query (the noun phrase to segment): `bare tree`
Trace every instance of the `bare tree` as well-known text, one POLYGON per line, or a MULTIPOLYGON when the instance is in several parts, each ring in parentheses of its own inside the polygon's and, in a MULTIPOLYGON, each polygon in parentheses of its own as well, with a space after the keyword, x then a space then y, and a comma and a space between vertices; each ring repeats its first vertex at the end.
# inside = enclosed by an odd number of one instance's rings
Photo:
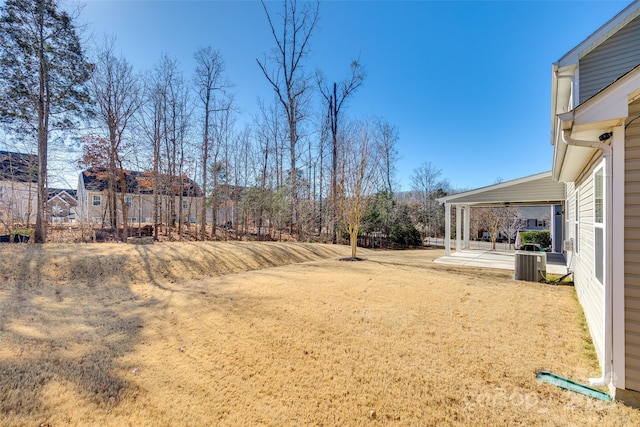
POLYGON ((336 204, 337 184, 337 168, 339 151, 338 142, 339 123, 341 116, 341 110, 347 99, 361 86, 365 76, 363 68, 358 60, 353 60, 350 66, 350 74, 340 83, 335 82, 329 86, 326 84, 325 79, 321 72, 317 72, 317 82, 326 105, 327 109, 327 119, 331 133, 332 149, 332 156, 331 197, 333 209, 333 235, 332 240, 334 244, 337 243, 337 217, 335 209, 336 204))
POLYGON ((522 219, 520 209, 514 206, 505 206, 503 213, 504 221, 500 230, 499 230, 501 234, 505 236, 508 240, 509 247, 510 249, 515 240, 517 233, 524 228, 524 220, 522 219))
MULTIPOLYGON (((476 220, 479 228, 485 230, 490 233, 491 237, 492 249, 496 250, 496 241, 500 233, 508 230, 509 234, 515 234, 511 228, 516 225, 519 219, 519 212, 517 208, 510 206, 497 206, 493 207, 475 208, 474 213, 478 216, 476 220)), ((508 238, 513 237, 509 235, 508 238)))
POLYGON ((353 259, 357 259, 357 243, 358 231, 365 208, 374 195, 379 182, 377 151, 370 124, 366 122, 352 123, 350 128, 346 130, 343 149, 343 154, 340 158, 338 170, 338 188, 337 207, 344 226, 350 237, 351 255, 353 259))
MULTIPOLYGON (((273 108, 269 109, 264 104, 260 103, 260 109, 261 115, 255 120, 258 131, 256 136, 259 154, 257 154, 258 172, 257 170, 258 182, 258 198, 263 202, 259 204, 257 212, 257 233, 258 240, 262 240, 264 233, 263 233, 265 214, 272 211, 270 192, 273 188, 273 175, 269 183, 270 173, 275 174, 277 179, 278 166, 276 153, 277 153, 279 141, 279 125, 278 116, 273 108)), ((270 226, 273 221, 269 221, 270 226)))
MULTIPOLYGON (((328 209, 326 209, 327 205, 324 201, 325 191, 325 183, 324 179, 325 175, 325 158, 330 142, 329 118, 325 116, 322 121, 320 127, 320 131, 318 141, 318 165, 317 182, 314 181, 314 185, 317 185, 316 198, 317 196, 318 222, 318 228, 322 236, 323 229, 329 230, 329 221, 326 216, 328 209), (323 227, 326 223, 327 227, 323 227)), ((333 206, 331 209, 331 229, 332 241, 335 234, 332 230, 335 230, 335 212, 333 206)), ((333 200, 331 205, 335 206, 335 200, 333 200)))
POLYGON ((128 235, 128 228, 127 203, 125 203, 125 195, 127 191, 127 185, 123 163, 123 156, 126 143, 126 132, 132 118, 139 108, 141 103, 139 78, 133 73, 132 67, 125 58, 116 56, 114 52, 114 40, 106 40, 99 49, 95 60, 96 64, 93 76, 89 84, 90 92, 97 105, 97 120, 100 127, 106 131, 107 137, 103 141, 108 174, 108 201, 111 226, 117 230, 117 180, 120 185, 120 201, 123 231, 122 239, 126 239, 128 235))
POLYGON ((441 175, 441 170, 435 167, 429 162, 425 162, 413 171, 411 176, 412 187, 417 194, 421 208, 420 219, 423 224, 423 232, 427 235, 432 236, 434 231, 432 222, 434 207, 437 206, 435 199, 437 190, 447 185, 440 179, 441 175))
MULTIPOLYGON (((211 138, 210 131, 212 113, 219 112, 231 108, 231 104, 225 99, 226 91, 231 85, 225 80, 223 74, 225 66, 223 58, 219 51, 214 50, 210 47, 198 49, 194 55, 196 62, 196 66, 194 78, 195 87, 202 105, 203 113, 203 139, 201 148, 202 178, 202 190, 205 197, 207 196, 207 187, 208 179, 211 138)), ((201 207, 200 218, 200 239, 205 241, 206 231, 206 205, 204 202, 201 207)))
MULTIPOLYGON (((230 195, 231 195, 229 188, 231 167, 230 155, 230 146, 235 120, 233 108, 215 108, 212 113, 212 118, 213 123, 211 128, 210 135, 213 144, 212 149, 210 166, 211 180, 210 204, 212 211, 212 216, 211 235, 215 239, 218 220, 218 209, 224 202, 225 210, 228 213, 230 195)), ((233 102, 233 98, 229 96, 228 101, 230 107, 233 102)), ((224 219, 226 224, 230 219, 227 215, 224 219)))
POLYGON ((145 79, 144 92, 144 101, 141 108, 139 118, 141 124, 142 138, 150 143, 152 164, 151 177, 151 187, 154 188, 153 195, 153 208, 154 238, 158 240, 159 225, 161 222, 161 215, 159 194, 161 186, 160 166, 161 160, 160 156, 162 143, 164 136, 162 123, 164 122, 164 107, 163 109, 165 94, 160 71, 158 68, 147 75, 145 79))
POLYGON ((380 119, 376 121, 375 127, 377 136, 376 137, 378 144, 378 149, 380 153, 380 166, 382 170, 382 178, 385 191, 393 198, 394 190, 395 170, 395 166, 398 159, 398 152, 396 146, 398 139, 398 131, 397 127, 390 124, 384 120, 380 119))
POLYGON ((304 74, 303 62, 309 51, 309 41, 318 21, 319 13, 319 2, 312 3, 304 3, 300 9, 296 0, 283 0, 282 27, 278 30, 263 0, 262 3, 276 46, 270 59, 275 63, 275 68, 271 72, 267 68, 267 59, 257 60, 258 65, 274 90, 287 118, 290 162, 291 217, 291 232, 294 233, 294 224, 298 216, 296 150, 299 137, 299 127, 306 114, 305 110, 308 104, 311 86, 308 77, 304 74))
POLYGON ((169 232, 177 227, 179 239, 182 237, 183 211, 182 201, 184 193, 184 171, 185 147, 190 115, 188 110, 189 100, 188 90, 181 72, 176 61, 163 54, 158 69, 163 90, 162 108, 163 112, 162 132, 163 138, 160 156, 164 161, 164 177, 166 181, 162 189, 166 194, 165 203, 166 221, 169 232), (178 204, 176 208, 176 196, 178 204))

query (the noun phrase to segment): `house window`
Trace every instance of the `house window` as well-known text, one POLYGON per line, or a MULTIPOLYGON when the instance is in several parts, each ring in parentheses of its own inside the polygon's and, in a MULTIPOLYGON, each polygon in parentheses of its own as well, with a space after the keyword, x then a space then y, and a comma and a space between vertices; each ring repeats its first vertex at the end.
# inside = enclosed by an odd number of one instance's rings
POLYGON ((539 228, 541 228, 545 227, 545 225, 544 220, 537 220, 536 222, 536 226, 539 228))
POLYGON ((188 207, 188 201, 186 200, 182 200, 182 207, 183 209, 187 209, 188 207))
POLYGON ((93 195, 92 201, 92 205, 95 206, 101 206, 101 196, 99 195, 93 195))
POLYGON ((125 203, 126 207, 132 207, 132 197, 130 196, 125 196, 125 203))
POLYGON ((604 227, 604 211, 605 205, 604 182, 604 176, 603 169, 602 167, 595 171, 593 178, 594 192, 594 269, 594 273, 597 280, 602 284, 604 277, 604 236, 605 232, 604 227))

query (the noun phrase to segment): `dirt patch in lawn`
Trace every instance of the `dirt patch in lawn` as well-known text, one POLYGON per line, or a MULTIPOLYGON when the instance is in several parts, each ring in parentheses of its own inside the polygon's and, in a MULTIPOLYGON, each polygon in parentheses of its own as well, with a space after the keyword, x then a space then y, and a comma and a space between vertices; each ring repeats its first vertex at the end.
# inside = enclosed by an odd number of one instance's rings
POLYGON ((600 374, 572 287, 511 281, 509 272, 452 267, 432 263, 443 252, 436 250, 379 252, 361 251, 362 263, 340 262, 350 248, 324 245, 245 243, 193 243, 148 246, 98 245, 23 247, 0 250, 0 417, 6 425, 250 425, 519 425, 640 425, 640 412, 622 405, 605 403, 535 382, 535 370, 546 369, 581 382, 600 374))

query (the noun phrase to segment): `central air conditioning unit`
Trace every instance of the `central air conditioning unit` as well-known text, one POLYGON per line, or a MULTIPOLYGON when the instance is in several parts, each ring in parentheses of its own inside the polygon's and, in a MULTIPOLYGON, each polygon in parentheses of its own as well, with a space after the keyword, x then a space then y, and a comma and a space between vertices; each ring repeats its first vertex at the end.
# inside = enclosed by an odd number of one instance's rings
POLYGON ((546 252, 534 251, 526 251, 518 250, 515 255, 515 274, 514 279, 518 280, 538 282, 546 279, 546 252))
POLYGON ((573 252, 573 242, 574 242, 573 238, 570 238, 564 241, 564 251, 567 252, 573 252))

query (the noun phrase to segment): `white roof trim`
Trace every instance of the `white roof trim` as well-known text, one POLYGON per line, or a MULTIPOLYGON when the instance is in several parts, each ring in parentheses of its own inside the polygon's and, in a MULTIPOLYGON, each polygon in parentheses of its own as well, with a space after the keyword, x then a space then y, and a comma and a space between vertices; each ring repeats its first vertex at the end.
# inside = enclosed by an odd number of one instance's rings
POLYGON ((567 53, 557 62, 558 68, 577 63, 580 59, 599 46, 628 23, 640 15, 640 0, 636 0, 629 5, 610 20, 594 32, 574 48, 567 53))

